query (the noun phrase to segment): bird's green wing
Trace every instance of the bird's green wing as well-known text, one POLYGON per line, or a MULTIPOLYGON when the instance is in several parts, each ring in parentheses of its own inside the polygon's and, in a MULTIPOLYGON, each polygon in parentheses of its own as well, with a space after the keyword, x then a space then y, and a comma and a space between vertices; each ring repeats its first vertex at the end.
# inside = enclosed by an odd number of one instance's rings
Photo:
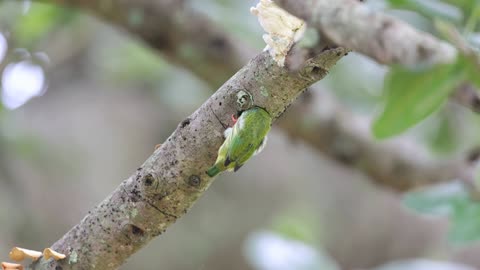
POLYGON ((258 145, 256 146, 250 143, 243 151, 238 151, 238 156, 239 157, 235 156, 235 160, 230 160, 235 163, 234 170, 235 171, 236 171, 242 167, 246 161, 248 161, 254 154, 256 150, 259 146, 258 145))
POLYGON ((236 171, 242 167, 246 161, 250 159, 254 154, 257 148, 257 146, 252 145, 254 144, 249 144, 248 151, 244 151, 241 156, 237 159, 235 166, 234 171, 236 171))
POLYGON ((224 165, 225 166, 227 167, 230 163, 236 163, 242 159, 246 154, 247 156, 249 152, 254 151, 253 146, 254 148, 254 145, 250 143, 248 145, 245 139, 239 136, 236 136, 232 141, 228 150, 224 165))

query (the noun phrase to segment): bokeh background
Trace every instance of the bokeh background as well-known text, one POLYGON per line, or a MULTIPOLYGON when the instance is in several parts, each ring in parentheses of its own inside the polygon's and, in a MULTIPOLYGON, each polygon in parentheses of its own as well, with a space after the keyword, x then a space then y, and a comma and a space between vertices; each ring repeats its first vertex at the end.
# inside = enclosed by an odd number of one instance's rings
MULTIPOLYGON (((153 151, 155 145, 164 141, 182 120, 188 116, 209 97, 213 89, 187 70, 174 66, 136 38, 81 11, 27 1, 0 1, 0 261, 7 261, 10 248, 17 246, 39 250, 51 245, 134 171, 153 151)), ((254 270, 321 269, 480 269, 480 244, 480 206, 469 198, 462 185, 456 182, 403 194, 375 185, 362 171, 339 163, 273 128, 266 149, 238 172, 222 174, 188 214, 129 260, 121 269, 250 269, 254 270)), ((353 52, 340 61, 327 78, 318 83, 310 93, 313 100, 332 98, 356 115, 368 120, 381 109, 383 79, 389 69, 353 52)), ((451 158, 478 143, 479 119, 471 111, 448 103, 442 110, 399 137, 413 141, 422 147, 411 152, 427 152, 434 158, 451 158)), ((249 9, 257 1, 197 0, 188 3, 219 23, 226 31, 261 51, 264 46, 261 36, 263 31, 249 9)), ((433 31, 432 19, 438 15, 461 24, 469 17, 465 9, 438 1, 366 1, 374 8, 401 18, 423 30, 433 31)), ((473 31, 471 41, 479 40, 473 31)))

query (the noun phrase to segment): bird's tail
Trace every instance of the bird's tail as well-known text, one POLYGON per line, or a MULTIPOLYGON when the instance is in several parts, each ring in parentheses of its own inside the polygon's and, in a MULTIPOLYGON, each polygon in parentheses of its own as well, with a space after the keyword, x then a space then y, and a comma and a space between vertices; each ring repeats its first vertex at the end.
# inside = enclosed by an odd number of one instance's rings
POLYGON ((216 165, 213 166, 206 171, 207 175, 211 177, 213 177, 217 175, 219 172, 220 174, 220 168, 216 165))

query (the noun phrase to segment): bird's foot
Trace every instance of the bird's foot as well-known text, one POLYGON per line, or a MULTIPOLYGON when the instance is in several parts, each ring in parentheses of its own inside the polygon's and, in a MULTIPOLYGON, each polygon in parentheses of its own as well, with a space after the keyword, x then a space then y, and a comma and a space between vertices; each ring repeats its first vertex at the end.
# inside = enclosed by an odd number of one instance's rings
POLYGON ((238 117, 237 119, 233 113, 231 116, 231 120, 233 121, 233 125, 235 125, 238 120, 238 117))

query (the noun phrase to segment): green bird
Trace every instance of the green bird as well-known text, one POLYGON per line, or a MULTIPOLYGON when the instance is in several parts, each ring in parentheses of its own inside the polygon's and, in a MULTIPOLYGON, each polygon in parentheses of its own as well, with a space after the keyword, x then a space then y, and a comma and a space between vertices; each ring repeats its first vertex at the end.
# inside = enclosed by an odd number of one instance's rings
POLYGON ((232 116, 234 123, 233 128, 227 128, 224 133, 225 138, 226 138, 219 150, 217 159, 214 165, 205 172, 211 177, 213 177, 223 171, 236 171, 242 167, 246 161, 254 155, 259 153, 265 145, 267 140, 266 136, 270 129, 272 122, 272 118, 267 111, 259 107, 254 107, 241 113, 240 117, 236 119, 232 116))

